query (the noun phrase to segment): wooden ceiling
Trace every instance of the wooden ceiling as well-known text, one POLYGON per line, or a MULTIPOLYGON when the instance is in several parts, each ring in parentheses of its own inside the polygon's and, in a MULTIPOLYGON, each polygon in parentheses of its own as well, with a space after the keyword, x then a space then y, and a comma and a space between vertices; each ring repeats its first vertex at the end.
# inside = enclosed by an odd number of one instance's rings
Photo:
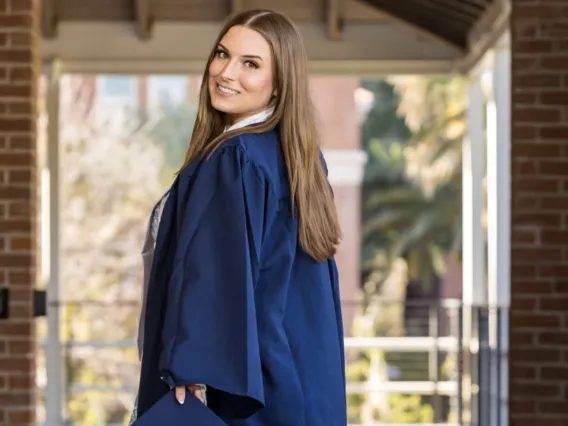
POLYGON ((468 35, 475 25, 496 0, 363 0, 367 3, 387 14, 426 31, 443 39, 463 49, 467 48, 468 35))
POLYGON ((131 22, 141 39, 148 39, 152 37, 152 27, 154 23, 167 21, 208 22, 222 21, 230 14, 240 10, 256 8, 269 8, 279 10, 295 20, 327 22, 328 36, 331 40, 341 38, 341 29, 344 22, 364 22, 394 19, 442 39, 463 50, 467 48, 468 34, 495 0, 80 0, 43 0, 42 32, 45 39, 56 37, 58 24, 62 22, 100 21, 105 22, 131 22))

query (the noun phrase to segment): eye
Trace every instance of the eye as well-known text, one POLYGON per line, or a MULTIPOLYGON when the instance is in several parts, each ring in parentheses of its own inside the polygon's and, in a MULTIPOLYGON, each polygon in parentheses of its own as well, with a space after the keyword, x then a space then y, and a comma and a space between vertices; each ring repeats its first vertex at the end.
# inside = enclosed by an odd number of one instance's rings
POLYGON ((248 60, 246 61, 245 62, 245 66, 249 67, 247 68, 258 69, 259 67, 259 66, 256 62, 248 60))
POLYGON ((221 49, 217 49, 215 53, 215 56, 221 59, 227 59, 228 57, 228 53, 225 51, 221 49))

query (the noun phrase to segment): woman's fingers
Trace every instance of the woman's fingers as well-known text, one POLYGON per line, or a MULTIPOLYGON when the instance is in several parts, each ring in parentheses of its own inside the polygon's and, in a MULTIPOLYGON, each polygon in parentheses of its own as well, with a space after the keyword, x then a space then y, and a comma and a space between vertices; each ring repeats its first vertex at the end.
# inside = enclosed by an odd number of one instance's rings
POLYGON ((180 404, 183 404, 185 400, 185 398, 186 390, 184 386, 180 386, 175 388, 175 396, 177 400, 180 404))
MULTIPOLYGON (((186 387, 182 386, 180 386, 175 388, 175 396, 177 401, 181 404, 183 404, 185 400, 186 391, 186 387)), ((187 389, 201 401, 204 402, 204 397, 202 393, 201 387, 198 385, 189 385, 188 384, 187 389)))
POLYGON ((204 402, 204 397, 202 393, 201 387, 198 385, 188 385, 188 389, 202 402, 204 402))

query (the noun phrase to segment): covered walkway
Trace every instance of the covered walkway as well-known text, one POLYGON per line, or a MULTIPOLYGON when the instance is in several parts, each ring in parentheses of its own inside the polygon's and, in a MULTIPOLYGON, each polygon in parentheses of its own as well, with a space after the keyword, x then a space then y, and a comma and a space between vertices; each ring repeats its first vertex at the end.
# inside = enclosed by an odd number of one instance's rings
MULTIPOLYGON (((462 415, 459 424, 487 426, 562 425, 568 422, 566 404, 568 345, 568 267, 568 143, 568 0, 302 0, 212 0, 208 1, 140 0, 70 2, 47 0, 24 0, 0 0, 0 425, 36 425, 36 321, 34 315, 34 289, 48 284, 48 327, 47 426, 63 426, 61 346, 59 319, 59 241, 58 98, 60 77, 66 74, 119 73, 200 73, 209 44, 228 13, 259 6, 281 10, 298 22, 307 43, 314 75, 385 76, 395 74, 437 74, 466 73, 469 77, 468 137, 464 145, 463 194, 463 312, 458 342, 464 365, 457 383, 462 415), (48 141, 45 153, 37 143, 37 97, 41 75, 47 76, 48 141), (40 205, 47 206, 49 220, 40 224, 40 205), (50 258, 41 259, 41 245, 50 247, 50 258), (38 202, 43 190, 50 202, 38 202)), ((346 193, 357 193, 359 180, 346 178, 362 172, 356 146, 347 146, 348 152, 336 152, 330 173, 346 193)))

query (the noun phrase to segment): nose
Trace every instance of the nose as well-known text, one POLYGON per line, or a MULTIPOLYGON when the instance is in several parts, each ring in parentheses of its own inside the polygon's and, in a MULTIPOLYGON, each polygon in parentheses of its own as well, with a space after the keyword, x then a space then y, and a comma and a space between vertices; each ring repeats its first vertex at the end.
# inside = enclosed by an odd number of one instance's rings
POLYGON ((237 69, 237 65, 238 65, 236 61, 227 61, 220 74, 221 78, 228 81, 231 81, 236 79, 237 69))

